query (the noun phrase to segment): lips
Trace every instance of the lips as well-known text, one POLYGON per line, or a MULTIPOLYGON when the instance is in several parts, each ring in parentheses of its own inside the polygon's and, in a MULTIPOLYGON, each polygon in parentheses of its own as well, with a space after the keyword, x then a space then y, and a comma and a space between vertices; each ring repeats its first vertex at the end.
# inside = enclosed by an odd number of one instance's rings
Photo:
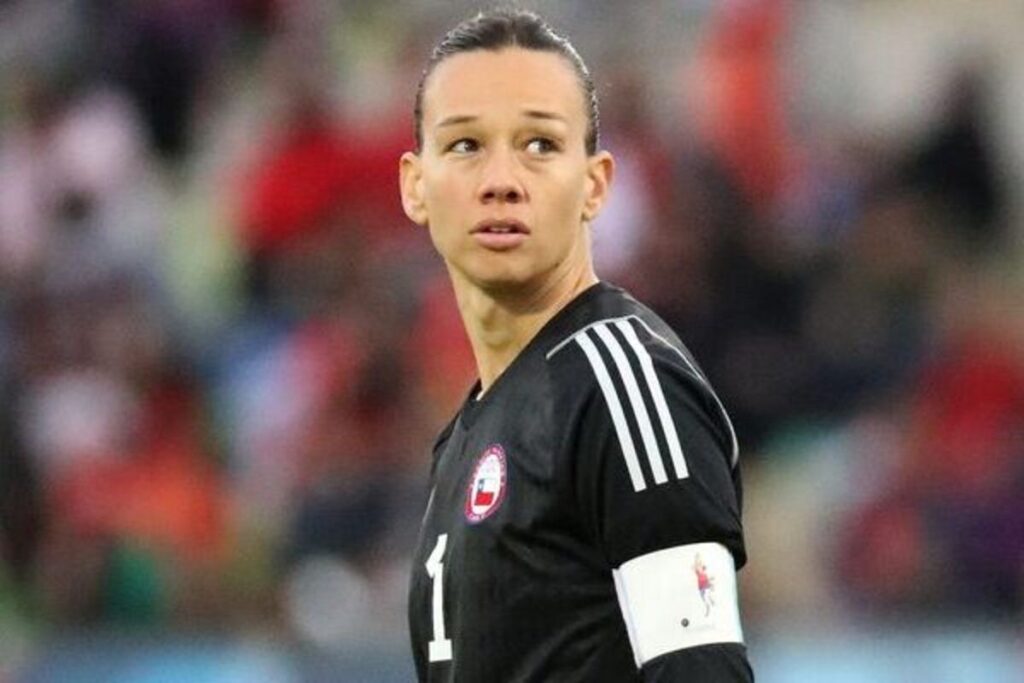
POLYGON ((487 219, 480 221, 473 229, 471 233, 476 234, 482 233, 487 234, 522 234, 526 235, 530 234, 530 230, 520 221, 513 219, 487 219))
POLYGON ((476 224, 471 233, 477 244, 490 251, 506 251, 516 248, 524 242, 530 233, 529 228, 521 222, 513 219, 486 219, 476 224))

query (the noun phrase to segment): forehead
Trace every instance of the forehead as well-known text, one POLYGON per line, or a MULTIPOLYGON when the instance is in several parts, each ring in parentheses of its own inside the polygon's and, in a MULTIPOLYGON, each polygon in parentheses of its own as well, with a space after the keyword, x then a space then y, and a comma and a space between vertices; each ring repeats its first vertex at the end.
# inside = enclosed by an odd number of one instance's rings
POLYGON ((426 83, 423 99, 425 127, 450 116, 484 116, 490 113, 529 110, 546 111, 561 115, 572 124, 584 125, 586 116, 582 86, 575 71, 567 59, 555 52, 509 47, 499 51, 475 50, 448 57, 437 65, 426 83))

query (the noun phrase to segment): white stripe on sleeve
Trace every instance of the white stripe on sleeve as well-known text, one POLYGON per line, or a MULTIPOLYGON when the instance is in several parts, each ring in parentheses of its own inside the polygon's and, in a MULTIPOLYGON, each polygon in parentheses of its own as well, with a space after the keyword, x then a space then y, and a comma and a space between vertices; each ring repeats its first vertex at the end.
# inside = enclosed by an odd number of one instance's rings
POLYGON ((614 386, 598 350, 587 334, 583 332, 575 337, 577 343, 585 353, 592 367, 609 409, 634 490, 638 492, 644 490, 646 486, 642 471, 640 467, 632 437, 614 386))
POLYGON ((668 480, 649 414, 645 405, 634 373, 620 343, 604 324, 595 326, 595 331, 610 353, 625 387, 634 416, 639 428, 653 476, 656 484, 662 484, 668 480))
POLYGON ((633 327, 625 320, 619 320, 616 324, 639 359, 643 374, 652 397, 664 434, 676 475, 680 479, 688 478, 688 471, 678 434, 650 355, 639 339, 633 327))

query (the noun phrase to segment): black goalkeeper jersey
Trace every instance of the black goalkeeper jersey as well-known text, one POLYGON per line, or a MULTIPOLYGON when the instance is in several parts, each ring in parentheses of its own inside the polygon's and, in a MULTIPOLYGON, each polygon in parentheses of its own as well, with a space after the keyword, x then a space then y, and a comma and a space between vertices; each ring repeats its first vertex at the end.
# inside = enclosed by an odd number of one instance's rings
POLYGON ((741 632, 736 591, 736 570, 745 563, 735 434, 726 413, 690 354, 664 322, 622 290, 601 282, 586 290, 548 322, 479 401, 479 384, 435 444, 429 497, 412 570, 408 618, 419 681, 468 683, 670 681, 752 681, 741 632))

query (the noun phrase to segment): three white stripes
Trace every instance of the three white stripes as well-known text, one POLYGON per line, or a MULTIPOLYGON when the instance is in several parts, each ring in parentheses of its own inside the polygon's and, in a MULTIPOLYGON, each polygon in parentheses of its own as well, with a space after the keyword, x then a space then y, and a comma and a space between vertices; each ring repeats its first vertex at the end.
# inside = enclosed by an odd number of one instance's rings
MULTIPOLYGON (((630 409, 638 426, 645 453, 656 484, 667 483, 668 477, 655 433, 655 426, 644 402, 640 387, 625 350, 606 323, 598 323, 575 334, 574 339, 584 352, 594 372, 609 409, 634 490, 639 492, 647 487, 631 431, 620 398, 605 362, 589 333, 593 330, 610 355, 627 395, 630 409)), ((626 340, 630 350, 638 360, 648 392, 651 396, 676 477, 681 480, 689 475, 677 432, 651 358, 627 320, 608 321, 617 327, 626 340)))

